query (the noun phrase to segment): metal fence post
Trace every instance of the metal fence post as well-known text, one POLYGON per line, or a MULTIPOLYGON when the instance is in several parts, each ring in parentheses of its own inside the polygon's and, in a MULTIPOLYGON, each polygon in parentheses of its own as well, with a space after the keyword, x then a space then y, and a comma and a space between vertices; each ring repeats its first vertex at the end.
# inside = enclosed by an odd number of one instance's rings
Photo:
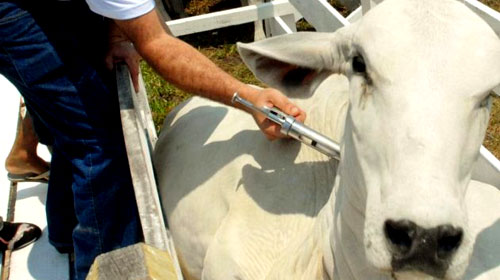
POLYGON ((166 226, 161 206, 159 199, 158 192, 153 170, 152 157, 152 152, 157 138, 152 119, 145 88, 141 76, 140 79, 140 91, 135 94, 131 81, 129 72, 125 64, 121 63, 116 65, 116 70, 117 88, 120 106, 120 112, 126 148, 128 157, 132 180, 144 236, 146 244, 150 245, 158 249, 168 251, 173 259, 177 274, 178 278, 183 280, 172 239, 166 226))

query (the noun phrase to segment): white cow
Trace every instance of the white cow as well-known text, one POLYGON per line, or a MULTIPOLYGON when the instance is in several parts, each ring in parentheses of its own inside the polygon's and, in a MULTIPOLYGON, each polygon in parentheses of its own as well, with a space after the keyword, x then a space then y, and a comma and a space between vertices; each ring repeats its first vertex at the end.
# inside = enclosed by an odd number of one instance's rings
POLYGON ((239 46, 240 52, 248 65, 263 81, 284 91, 308 112, 307 124, 342 143, 340 164, 293 140, 268 142, 246 113, 195 97, 178 108, 167 118, 155 151, 155 162, 163 204, 176 245, 182 267, 187 279, 459 279, 465 274, 465 279, 500 279, 500 191, 493 186, 470 180, 472 167, 477 158, 488 120, 491 89, 500 83, 500 40, 488 25, 457 0, 387 0, 368 13, 360 22, 332 33, 299 33, 239 46))

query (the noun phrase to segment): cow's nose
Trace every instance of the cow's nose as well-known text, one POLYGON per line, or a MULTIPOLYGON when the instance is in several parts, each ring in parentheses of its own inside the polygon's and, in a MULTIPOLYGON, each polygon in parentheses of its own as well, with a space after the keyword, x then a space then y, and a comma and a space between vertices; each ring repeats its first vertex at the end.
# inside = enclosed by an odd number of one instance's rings
POLYGON ((461 243, 463 234, 463 229, 449 225, 442 225, 429 229, 421 227, 409 220, 387 220, 384 225, 384 231, 392 256, 392 266, 394 271, 398 271, 417 270, 439 278, 443 278, 449 266, 453 254, 459 247, 461 243))

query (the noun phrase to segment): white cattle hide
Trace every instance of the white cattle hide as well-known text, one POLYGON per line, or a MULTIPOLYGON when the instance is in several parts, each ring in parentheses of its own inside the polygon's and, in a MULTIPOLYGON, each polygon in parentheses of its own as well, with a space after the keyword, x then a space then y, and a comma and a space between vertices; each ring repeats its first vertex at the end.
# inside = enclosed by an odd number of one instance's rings
POLYGON ((247 113, 200 98, 193 98, 173 111, 166 119, 154 156, 162 202, 186 279, 433 279, 500 279, 500 187, 470 180, 472 167, 477 158, 488 120, 490 90, 500 83, 500 41, 490 27, 457 0, 386 0, 368 13, 360 22, 332 33, 300 33, 239 45, 240 54, 252 71, 266 83, 287 93, 308 115, 306 124, 341 143, 341 159, 340 163, 292 140, 268 142, 247 113))

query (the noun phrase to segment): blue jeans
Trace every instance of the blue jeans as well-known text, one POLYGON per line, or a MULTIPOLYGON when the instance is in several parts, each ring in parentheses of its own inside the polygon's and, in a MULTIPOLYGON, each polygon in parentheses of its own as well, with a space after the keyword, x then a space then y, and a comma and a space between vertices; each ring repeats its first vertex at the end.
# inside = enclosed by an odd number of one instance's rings
POLYGON ((74 247, 76 279, 84 279, 95 257, 102 253, 133 244, 143 240, 120 123, 118 102, 112 80, 107 72, 101 67, 103 58, 102 48, 96 47, 104 45, 105 28, 99 26, 104 24, 103 20, 88 13, 88 8, 75 3, 47 1, 25 1, 32 7, 23 7, 23 3, 14 1, 0 2, 0 73, 12 82, 22 94, 31 114, 49 132, 53 148, 50 178, 46 206, 50 242, 61 251, 71 251, 74 247), (44 7, 33 7, 38 2, 43 2, 44 7))

